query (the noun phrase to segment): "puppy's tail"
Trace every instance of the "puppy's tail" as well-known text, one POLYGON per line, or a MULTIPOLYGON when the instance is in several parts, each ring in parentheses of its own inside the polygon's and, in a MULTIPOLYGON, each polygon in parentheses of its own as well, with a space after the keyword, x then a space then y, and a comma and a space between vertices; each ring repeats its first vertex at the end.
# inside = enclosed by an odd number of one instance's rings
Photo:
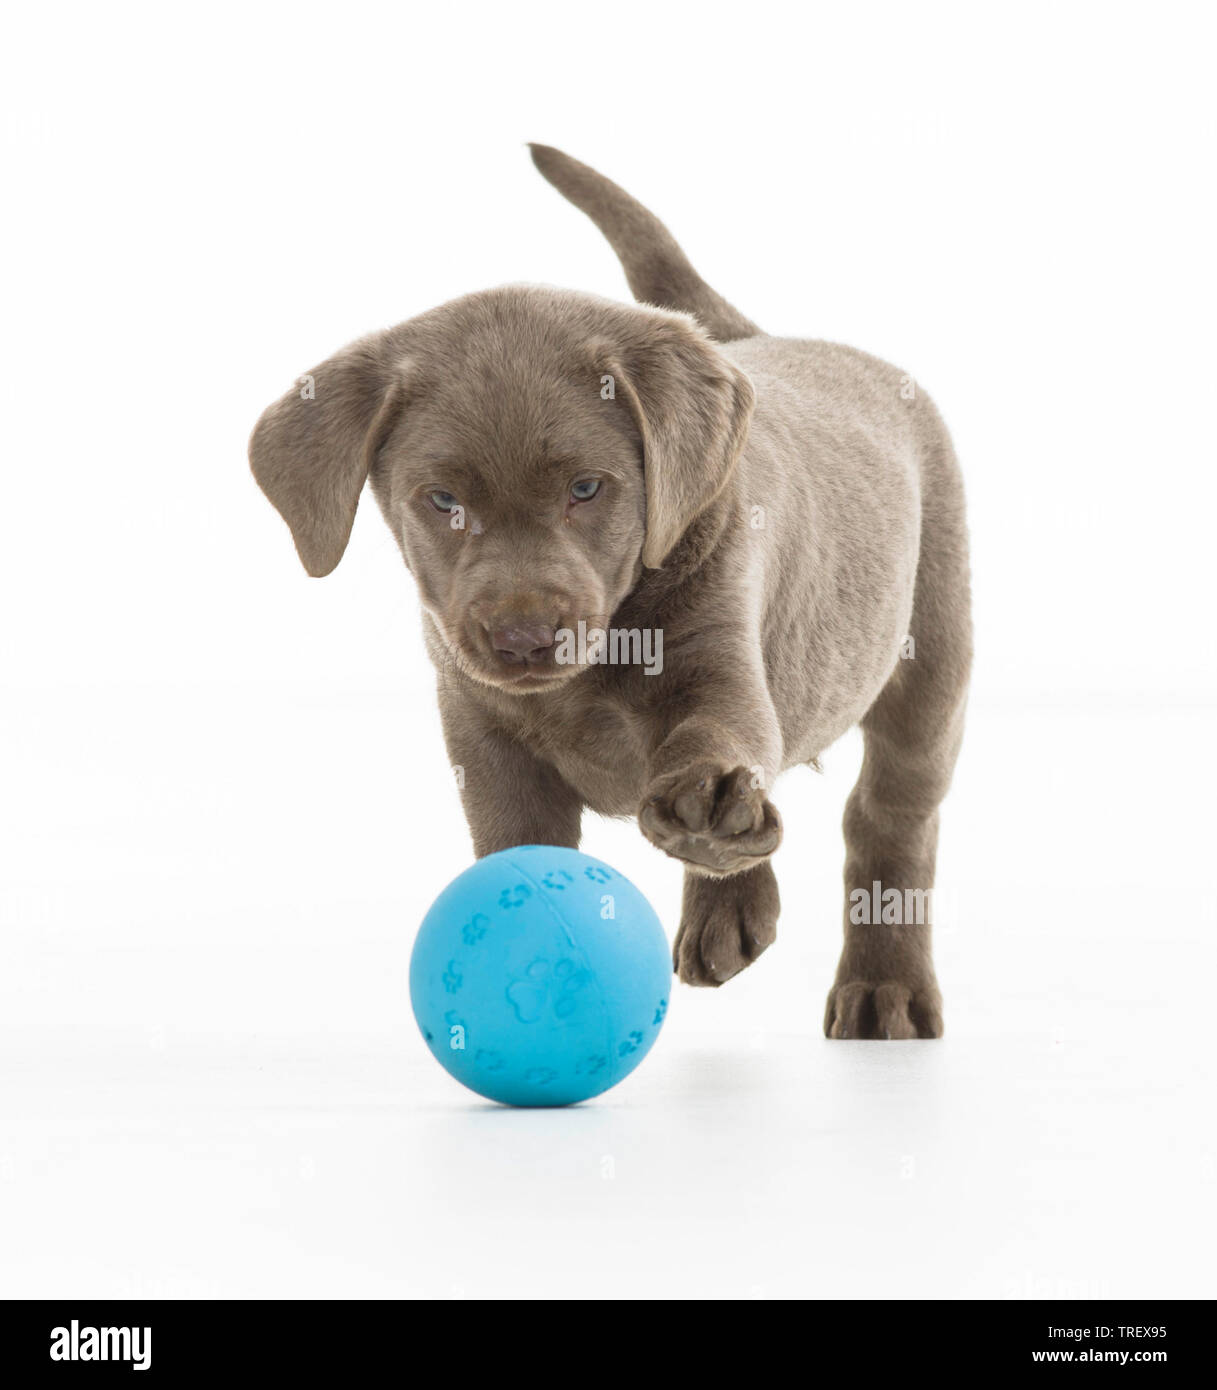
POLYGON ((530 143, 532 158, 539 171, 570 201, 588 215, 606 237, 622 263, 631 290, 638 301, 693 314, 712 338, 724 342, 758 335, 761 331, 701 279, 664 225, 642 205, 603 175, 552 147, 530 143))

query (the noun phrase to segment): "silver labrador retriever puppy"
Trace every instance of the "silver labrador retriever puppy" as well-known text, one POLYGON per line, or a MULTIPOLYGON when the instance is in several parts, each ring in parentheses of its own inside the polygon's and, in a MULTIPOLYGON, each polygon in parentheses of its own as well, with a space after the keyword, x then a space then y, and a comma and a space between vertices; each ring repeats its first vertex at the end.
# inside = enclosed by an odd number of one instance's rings
POLYGON ((307 572, 325 576, 340 560, 367 480, 420 590, 450 759, 464 769, 463 801, 477 856, 529 842, 577 846, 582 809, 636 817, 645 836, 685 865, 683 912, 674 954, 678 976, 689 984, 721 985, 773 943, 780 900, 770 859, 783 833, 767 791, 783 768, 812 761, 855 723, 865 731, 864 764, 845 811, 846 940, 824 1020, 830 1038, 939 1037, 943 1022, 924 904, 934 878, 938 813, 960 747, 971 656, 969 574, 962 484, 948 434, 932 403, 897 369, 844 345, 767 337, 703 282, 660 222, 616 185, 553 148, 533 146, 537 168, 600 227, 623 262, 637 307, 547 288, 511 287, 470 295, 349 345, 314 370, 261 416, 249 445, 253 475, 288 524, 307 572))

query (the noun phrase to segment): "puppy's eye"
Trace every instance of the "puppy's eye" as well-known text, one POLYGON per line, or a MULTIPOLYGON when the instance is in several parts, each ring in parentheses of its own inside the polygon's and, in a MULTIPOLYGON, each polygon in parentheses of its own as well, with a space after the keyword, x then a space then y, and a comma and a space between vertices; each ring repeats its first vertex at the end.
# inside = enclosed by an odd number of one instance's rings
POLYGON ((437 510, 444 513, 449 513, 459 504, 457 498, 450 493, 440 490, 430 492, 427 496, 432 506, 437 510))
POLYGON ((600 479, 588 479, 576 482, 572 487, 570 495, 572 501, 580 502, 589 501, 599 493, 602 484, 600 479))

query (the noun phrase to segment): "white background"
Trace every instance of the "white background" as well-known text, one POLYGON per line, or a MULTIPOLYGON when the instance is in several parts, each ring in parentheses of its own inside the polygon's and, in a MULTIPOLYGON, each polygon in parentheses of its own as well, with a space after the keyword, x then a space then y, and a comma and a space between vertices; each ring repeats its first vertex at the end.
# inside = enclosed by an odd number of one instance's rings
MULTIPOLYGON (((0 1295, 1211 1296, 1217 1149, 1212 1112, 1214 621, 1214 277, 1212 36, 1203 6, 862 4, 861 5, 67 6, 10 15, 0 64, 3 158, 0 559, 0 1295), (666 220, 706 279, 770 332, 841 339, 898 362, 933 394, 953 430, 970 489, 979 645, 970 729, 941 834, 938 953, 949 1031, 941 1044, 825 1043, 819 1025, 840 936, 841 808, 860 756, 855 737, 777 788, 787 835, 776 862, 785 906, 777 947, 722 992, 678 991, 663 1039, 637 1074, 603 1099, 568 1112, 511 1112, 477 1102, 433 1065, 410 1018, 404 978, 416 922, 471 853, 439 730, 411 583, 374 507, 364 504, 344 563, 323 583, 305 578, 283 525, 248 477, 244 445, 257 414, 301 372, 350 339, 478 287, 529 280, 627 297, 613 253, 530 167, 525 140, 555 144, 613 176, 666 220)), ((632 876, 675 932, 681 874, 630 826, 587 819, 583 846, 632 876)))

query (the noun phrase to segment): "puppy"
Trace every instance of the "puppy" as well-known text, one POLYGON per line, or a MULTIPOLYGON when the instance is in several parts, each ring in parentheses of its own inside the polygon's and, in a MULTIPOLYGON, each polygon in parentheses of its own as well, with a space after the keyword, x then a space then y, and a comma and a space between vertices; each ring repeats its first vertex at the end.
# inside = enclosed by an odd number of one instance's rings
POLYGON ((531 147, 538 170, 601 229, 622 261, 637 306, 549 288, 510 287, 469 295, 350 345, 314 369, 260 417, 249 446, 253 476, 288 524, 307 573, 323 577, 340 562, 366 480, 420 590, 448 752, 463 772, 463 804, 478 857, 525 842, 578 846, 582 810, 637 817, 643 835, 686 867, 674 967, 687 984, 719 986, 774 942, 780 901, 771 861, 783 830, 768 790, 783 768, 810 762, 856 723, 864 730, 863 769, 845 810, 845 944, 824 1019, 830 1038, 930 1038, 943 1032, 925 903, 934 878, 938 816, 961 742, 971 654, 969 571, 962 485, 947 430, 929 399, 899 370, 843 345, 768 337, 702 281, 663 225, 615 184, 555 149, 531 147))

